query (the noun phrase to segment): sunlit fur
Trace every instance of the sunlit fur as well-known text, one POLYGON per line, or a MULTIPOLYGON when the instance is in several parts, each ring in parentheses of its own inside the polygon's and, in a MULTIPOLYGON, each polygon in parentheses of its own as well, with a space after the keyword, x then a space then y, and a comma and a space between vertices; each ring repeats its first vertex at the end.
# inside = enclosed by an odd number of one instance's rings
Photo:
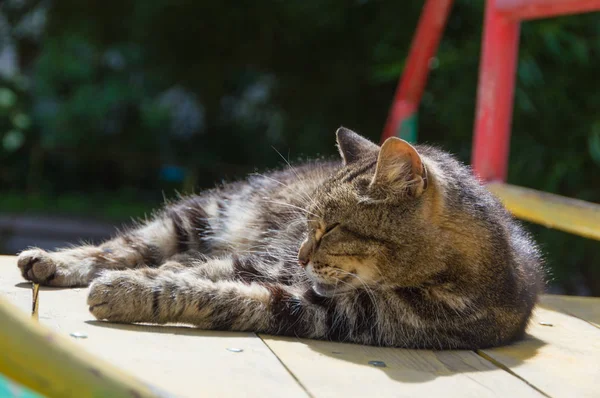
POLYGON ((413 146, 393 137, 381 148, 343 127, 337 133, 342 162, 313 161, 265 174, 251 175, 246 181, 227 184, 199 195, 186 197, 166 206, 154 218, 98 246, 81 246, 54 252, 33 249, 21 252, 18 263, 24 278, 54 286, 91 285, 88 301, 93 316, 115 322, 191 323, 201 328, 250 331, 387 346, 443 349, 488 347, 508 343, 522 337, 542 284, 541 259, 536 245, 500 204, 473 176, 469 169, 441 150, 423 146, 413 146))

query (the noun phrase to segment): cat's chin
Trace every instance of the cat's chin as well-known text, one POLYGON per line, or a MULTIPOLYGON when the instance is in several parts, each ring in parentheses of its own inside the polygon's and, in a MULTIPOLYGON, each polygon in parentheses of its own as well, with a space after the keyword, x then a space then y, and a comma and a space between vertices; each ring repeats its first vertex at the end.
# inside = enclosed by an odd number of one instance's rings
POLYGON ((312 287, 313 291, 318 295, 322 297, 326 297, 328 298, 342 294, 347 292, 352 289, 350 286, 346 286, 342 285, 343 286, 332 284, 326 284, 318 282, 315 282, 312 287))

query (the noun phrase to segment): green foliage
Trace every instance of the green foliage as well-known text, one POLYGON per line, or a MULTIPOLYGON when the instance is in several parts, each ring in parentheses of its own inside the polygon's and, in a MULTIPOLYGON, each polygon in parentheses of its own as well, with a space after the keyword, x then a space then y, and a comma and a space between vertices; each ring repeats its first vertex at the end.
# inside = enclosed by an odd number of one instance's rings
POLYGON ((99 219, 117 222, 127 221, 131 219, 140 219, 151 214, 154 208, 150 203, 141 202, 137 197, 126 190, 110 193, 84 194, 68 193, 57 196, 44 194, 34 195, 11 191, 3 192, 0 198, 0 209, 4 212, 26 214, 47 214, 84 217, 92 216, 99 219))
MULTIPOLYGON (((257 168, 273 167, 283 162, 272 146, 288 157, 334 155, 333 131, 342 123, 378 141, 422 6, 422 1, 362 0, 250 1, 133 0, 80 2, 65 0, 47 7, 47 23, 41 35, 28 37, 12 34, 18 51, 22 55, 20 72, 0 83, 0 183, 4 189, 48 195, 71 193, 77 199, 67 207, 102 213, 102 201, 80 206, 91 195, 114 195, 126 188, 135 193, 133 200, 159 203, 162 189, 170 196, 174 188, 207 187, 220 180, 239 177, 257 168), (182 181, 163 178, 165 165, 188 173, 182 181)), ((600 26, 597 13, 523 23, 515 102, 509 177, 511 183, 600 203, 599 165, 600 160, 600 84, 595 74, 600 65, 600 26)), ((484 2, 457 0, 433 66, 418 118, 420 141, 441 145, 469 162, 474 116, 484 2)), ((569 292, 600 292, 598 243, 530 225, 546 250, 555 282, 569 292)), ((15 27, 27 12, 47 3, 30 0, 27 6, 1 9, 15 27)))

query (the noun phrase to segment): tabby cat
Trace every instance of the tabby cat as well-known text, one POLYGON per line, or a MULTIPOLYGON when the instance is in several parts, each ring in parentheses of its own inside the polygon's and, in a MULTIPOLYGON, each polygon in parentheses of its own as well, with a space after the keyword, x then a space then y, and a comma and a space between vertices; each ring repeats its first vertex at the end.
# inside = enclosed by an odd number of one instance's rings
POLYGON ((536 245, 492 195, 472 176, 470 170, 445 152, 426 146, 413 146, 397 138, 390 138, 380 147, 346 128, 337 130, 337 140, 342 162, 315 161, 230 184, 169 204, 151 220, 98 246, 83 246, 52 252, 32 248, 21 253, 17 263, 25 279, 51 286, 84 286, 91 283, 88 300, 89 309, 96 318, 115 322, 186 323, 206 329, 246 331, 385 346, 443 349, 476 349, 509 343, 522 337, 543 284, 542 261, 536 245))

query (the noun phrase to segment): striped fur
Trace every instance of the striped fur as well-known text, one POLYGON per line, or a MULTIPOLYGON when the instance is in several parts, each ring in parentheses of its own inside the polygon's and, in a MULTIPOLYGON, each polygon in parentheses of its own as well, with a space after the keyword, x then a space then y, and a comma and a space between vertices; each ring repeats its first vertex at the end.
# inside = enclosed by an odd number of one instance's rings
POLYGON ((443 151, 421 146, 414 148, 401 140, 390 139, 381 148, 343 127, 337 133, 342 162, 310 162, 224 186, 168 205, 150 221, 99 246, 84 246, 53 252, 31 249, 20 254, 18 263, 24 278, 52 286, 81 286, 91 284, 88 302, 93 316, 115 322, 190 323, 206 329, 249 331, 387 346, 446 349, 491 347, 521 338, 542 285, 542 262, 536 245, 492 195, 473 178, 469 170, 443 151))

